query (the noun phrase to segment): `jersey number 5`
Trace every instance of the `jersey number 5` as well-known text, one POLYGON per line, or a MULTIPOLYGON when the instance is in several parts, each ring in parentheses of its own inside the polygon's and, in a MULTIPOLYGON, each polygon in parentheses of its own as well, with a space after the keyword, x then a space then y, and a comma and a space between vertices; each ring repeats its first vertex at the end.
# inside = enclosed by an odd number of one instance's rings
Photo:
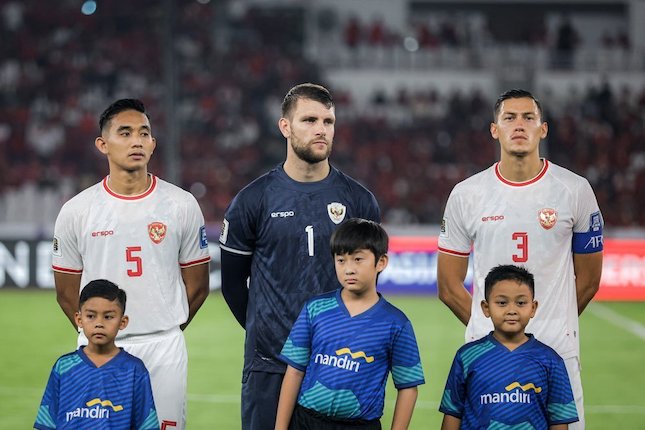
POLYGON ((525 232, 516 232, 512 234, 512 240, 517 242, 516 248, 520 251, 516 254, 513 254, 512 257, 513 262, 522 263, 528 261, 528 234, 525 232))
POLYGON ((140 256, 135 254, 142 250, 141 246, 135 246, 131 247, 126 247, 126 262, 134 264, 134 269, 127 269, 127 275, 131 277, 138 277, 142 275, 142 260, 140 256))

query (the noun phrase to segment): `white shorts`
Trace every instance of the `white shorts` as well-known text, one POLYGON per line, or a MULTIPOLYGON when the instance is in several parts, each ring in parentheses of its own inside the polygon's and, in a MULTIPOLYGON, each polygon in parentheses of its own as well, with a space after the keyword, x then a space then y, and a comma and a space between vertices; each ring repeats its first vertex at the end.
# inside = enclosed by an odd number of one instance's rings
POLYGON ((571 430, 584 430, 585 426, 582 383, 581 380, 581 367, 579 358, 574 356, 564 360, 566 366, 572 389, 573 394, 576 404, 579 421, 574 423, 569 424, 568 429, 571 430))
MULTIPOLYGON (((178 327, 158 334, 139 336, 115 342, 117 345, 143 361, 150 374, 155 405, 160 424, 161 430, 185 430, 185 423, 188 355, 183 333, 178 327)), ((79 345, 88 344, 82 333, 79 337, 79 345)))

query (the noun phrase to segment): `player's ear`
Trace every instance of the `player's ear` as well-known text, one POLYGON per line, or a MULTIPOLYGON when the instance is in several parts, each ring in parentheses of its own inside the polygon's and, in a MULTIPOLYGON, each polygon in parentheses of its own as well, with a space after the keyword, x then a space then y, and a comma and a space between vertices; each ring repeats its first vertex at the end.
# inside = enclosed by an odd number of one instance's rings
POLYGON ((278 126, 282 134, 285 138, 289 138, 291 134, 290 126, 290 122, 287 118, 281 117, 278 122, 278 126))
POLYGON ((389 261, 389 257, 386 253, 385 255, 381 256, 378 261, 377 260, 376 267, 377 273, 381 273, 387 266, 389 261))
POLYGON ((481 307, 484 314, 488 319, 490 316, 489 305, 487 301, 486 300, 482 300, 481 303, 481 307))
POLYGON ((98 150, 103 154, 107 154, 107 143, 103 137, 101 136, 100 136, 95 139, 95 145, 98 150))
POLYGON ((490 125, 490 132, 492 137, 496 140, 500 137, 499 136, 497 125, 496 123, 492 122, 490 125))
POLYGON ((81 328, 82 326, 81 312, 80 311, 76 311, 78 312, 75 312, 75 320, 77 327, 81 328))
POLYGON ((532 305, 532 311, 530 317, 532 318, 534 317, 538 307, 538 302, 535 300, 533 300, 532 305))
POLYGON ((546 137, 548 133, 548 126, 547 122, 542 122, 541 124, 542 134, 541 132, 541 137, 542 139, 546 138, 546 137))
POLYGON ((129 318, 127 315, 123 315, 119 326, 119 330, 122 330, 126 328, 129 322, 129 318))

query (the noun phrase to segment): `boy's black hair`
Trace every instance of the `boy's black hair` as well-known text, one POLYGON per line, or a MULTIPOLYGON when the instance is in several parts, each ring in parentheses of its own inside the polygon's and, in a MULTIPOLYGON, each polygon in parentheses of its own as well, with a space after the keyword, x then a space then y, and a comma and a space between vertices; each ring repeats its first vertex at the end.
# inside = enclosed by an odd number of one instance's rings
POLYGON ((330 245, 332 257, 345 254, 352 253, 360 249, 369 249, 375 256, 375 263, 387 253, 389 240, 387 234, 381 225, 373 221, 359 218, 351 218, 339 226, 331 236, 330 245))
POLYGON ((513 265, 499 265, 490 270, 485 279, 485 300, 488 302, 493 286, 502 281, 508 280, 511 281, 515 281, 521 284, 528 286, 532 296, 534 297, 534 288, 535 290, 534 276, 525 268, 513 265))
POLYGON ((79 300, 79 310, 88 299, 95 297, 100 297, 112 301, 116 301, 125 314, 126 300, 126 292, 110 281, 103 279, 91 281, 82 289, 79 300))
POLYGON ((494 111, 493 122, 496 122, 501 108, 501 104, 506 100, 510 99, 525 98, 529 98, 533 100, 537 106, 538 112, 540 116, 540 120, 544 121, 544 115, 541 103, 530 92, 526 90, 520 89, 512 89, 505 92, 499 96, 494 106, 494 111))
POLYGON ((329 109, 334 106, 334 102, 330 92, 324 87, 320 85, 311 83, 304 83, 295 86, 288 91, 283 100, 281 108, 283 118, 289 118, 299 99, 306 99, 315 101, 321 103, 329 109))
POLYGON ((137 99, 119 99, 106 108, 104 112, 101 115, 99 121, 99 131, 102 132, 104 128, 108 125, 110 120, 116 115, 124 111, 130 110, 134 110, 144 114, 147 116, 143 102, 137 99))

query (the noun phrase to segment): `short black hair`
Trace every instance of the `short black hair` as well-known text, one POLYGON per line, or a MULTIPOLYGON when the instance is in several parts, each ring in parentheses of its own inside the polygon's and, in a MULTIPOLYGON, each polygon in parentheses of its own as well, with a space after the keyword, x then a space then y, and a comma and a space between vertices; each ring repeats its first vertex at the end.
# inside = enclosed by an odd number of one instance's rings
POLYGON ((96 297, 100 297, 112 301, 117 301, 123 313, 125 313, 126 303, 126 292, 110 281, 103 279, 96 280, 92 280, 82 289, 79 300, 79 310, 88 299, 96 297))
POLYGON ((529 98, 533 100, 537 107, 541 120, 544 121, 544 116, 542 106, 538 99, 532 95, 529 91, 521 89, 511 89, 501 94, 498 98, 494 106, 493 118, 493 122, 496 122, 501 108, 501 104, 506 100, 511 99, 525 98, 529 98))
POLYGON ((359 218, 351 218, 339 226, 331 236, 330 245, 332 256, 350 254, 361 249, 369 249, 375 256, 376 263, 383 256, 387 254, 389 238, 387 234, 381 225, 373 221, 359 218))
POLYGON ((329 109, 334 106, 334 101, 328 89, 320 85, 311 83, 304 83, 295 86, 289 90, 285 96, 281 106, 283 119, 289 117, 299 99, 306 99, 315 101, 321 103, 329 109))
POLYGON ((534 297, 535 284, 534 281, 534 276, 525 268, 513 265, 499 265, 490 270, 485 279, 485 300, 488 302, 492 288, 499 282, 508 280, 517 282, 520 284, 528 286, 532 296, 534 297))
POLYGON ((119 99, 106 108, 99 118, 99 131, 102 132, 104 127, 108 126, 111 119, 116 115, 124 111, 130 110, 134 110, 144 114, 147 116, 143 102, 137 99, 119 99))

